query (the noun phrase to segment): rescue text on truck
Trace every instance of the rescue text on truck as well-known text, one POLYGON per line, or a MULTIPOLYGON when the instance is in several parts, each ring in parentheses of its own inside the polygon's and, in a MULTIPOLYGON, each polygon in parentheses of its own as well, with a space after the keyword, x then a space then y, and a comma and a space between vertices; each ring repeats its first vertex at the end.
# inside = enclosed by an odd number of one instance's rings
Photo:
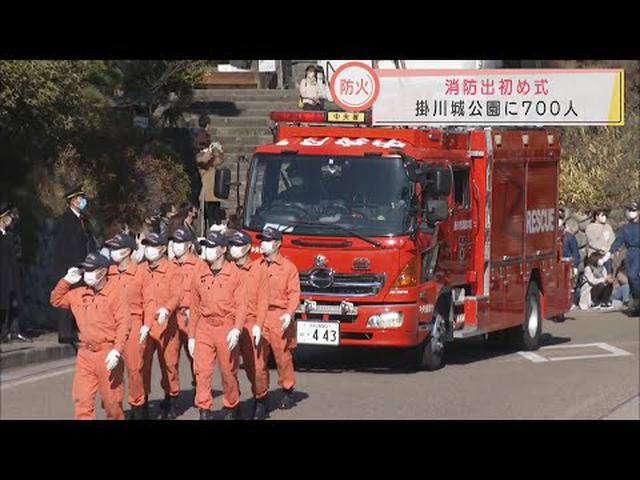
MULTIPOLYGON (((296 315, 297 343, 335 346, 398 347, 406 349, 408 361, 416 368, 437 369, 443 365, 445 343, 456 338, 498 334, 517 343, 521 349, 538 349, 543 319, 564 314, 570 307, 570 265, 561 259, 561 243, 556 221, 558 204, 559 132, 552 130, 427 130, 368 126, 368 114, 339 112, 275 112, 271 115, 277 126, 272 144, 258 147, 249 167, 242 225, 254 237, 265 225, 277 228, 285 233, 282 251, 299 267, 302 299, 296 315)), ((217 197, 228 196, 230 172, 222 168, 217 173, 215 188, 217 197)))

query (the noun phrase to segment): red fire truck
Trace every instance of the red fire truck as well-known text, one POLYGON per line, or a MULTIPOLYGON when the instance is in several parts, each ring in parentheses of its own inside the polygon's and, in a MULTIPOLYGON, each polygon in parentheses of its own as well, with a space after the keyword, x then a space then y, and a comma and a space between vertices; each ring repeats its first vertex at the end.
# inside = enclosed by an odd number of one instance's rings
MULTIPOLYGON (((243 228, 255 237, 267 225, 284 231, 282 252, 298 266, 303 297, 296 315, 298 344, 405 348, 413 367, 432 370, 442 367, 446 341, 504 331, 521 349, 533 350, 539 347, 543 320, 561 315, 570 309, 570 264, 563 261, 557 221, 560 138, 558 130, 483 129, 463 130, 371 127, 366 113, 324 112, 273 112, 270 117, 276 124, 273 144, 258 147, 250 164, 244 204, 243 228)), ((219 170, 216 179, 216 196, 223 198, 229 194, 229 171, 219 170)))

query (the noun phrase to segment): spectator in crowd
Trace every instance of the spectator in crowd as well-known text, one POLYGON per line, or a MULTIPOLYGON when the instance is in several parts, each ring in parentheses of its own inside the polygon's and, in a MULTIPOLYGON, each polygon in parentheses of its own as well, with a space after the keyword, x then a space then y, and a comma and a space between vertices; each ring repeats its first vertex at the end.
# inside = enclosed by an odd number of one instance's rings
POLYGON ((321 111, 325 109, 325 102, 329 97, 329 89, 324 70, 322 66, 318 65, 316 67, 316 81, 318 86, 320 107, 321 111))
POLYGON ((322 87, 318 84, 316 67, 310 64, 305 71, 305 78, 302 79, 299 87, 301 107, 305 110, 322 110, 324 103, 322 87))
MULTIPOLYGON (((182 202, 178 209, 178 214, 171 218, 169 225, 169 237, 179 228, 184 228, 188 230, 195 239, 197 235, 194 228, 194 221, 198 216, 198 208, 189 202, 182 202)), ((201 246, 195 242, 194 243, 195 252, 199 255, 201 251, 201 246)))
MULTIPOLYGON (((607 221, 610 210, 603 208, 593 211, 592 222, 587 227, 585 231, 588 242, 588 246, 587 257, 595 252, 604 255, 608 252, 615 239, 615 234, 613 229, 607 221)), ((611 260, 605 263, 608 272, 612 272, 613 268, 611 260)))
POLYGON ((577 241, 575 236, 566 223, 565 215, 565 211, 562 207, 559 211, 559 223, 560 229, 563 234, 563 258, 569 258, 572 260, 573 274, 575 276, 577 275, 580 262, 580 256, 577 241))
POLYGON ((572 277, 574 281, 573 299, 572 310, 579 301, 579 290, 577 287, 578 278, 581 259, 576 238, 574 234, 571 230, 567 222, 567 211, 563 208, 559 208, 559 226, 562 233, 563 249, 562 257, 565 259, 571 259, 572 263, 572 277))
POLYGON ((617 269, 615 273, 614 283, 614 287, 612 295, 612 300, 616 300, 622 302, 624 306, 628 306, 630 302, 630 288, 629 281, 626 270, 626 263, 624 258, 621 263, 617 269))
POLYGON ((611 297, 613 289, 614 278, 608 272, 605 266, 598 265, 598 260, 602 259, 602 254, 596 252, 592 252, 587 259, 584 274, 584 282, 581 287, 580 308, 584 310, 594 307, 597 308, 607 308, 611 306, 611 297))
POLYGON ((21 251, 19 237, 15 228, 17 212, 12 210, 8 204, 4 203, 0 205, 0 317, 1 329, 0 342, 7 343, 13 340, 24 342, 31 342, 32 340, 21 334, 19 320, 22 303, 21 267, 20 263, 21 251))
POLYGON ((196 156, 196 160, 200 175, 202 186, 199 198, 201 205, 204 201, 204 213, 206 222, 205 227, 205 231, 213 225, 222 223, 226 218, 226 212, 221 206, 221 200, 216 197, 214 193, 215 170, 224 163, 224 152, 221 144, 217 142, 213 142, 207 147, 200 151, 196 156))

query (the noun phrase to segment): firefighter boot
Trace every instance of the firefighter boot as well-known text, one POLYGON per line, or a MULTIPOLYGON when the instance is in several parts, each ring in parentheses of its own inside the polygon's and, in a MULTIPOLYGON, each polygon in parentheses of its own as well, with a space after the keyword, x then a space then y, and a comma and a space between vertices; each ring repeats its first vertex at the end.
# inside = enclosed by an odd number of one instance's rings
POLYGON ((203 420, 208 421, 213 419, 213 413, 211 410, 201 409, 200 408, 199 413, 200 413, 199 420, 203 420))
POLYGON ((295 402, 293 398, 293 388, 287 390, 283 390, 283 396, 281 401, 280 408, 286 410, 291 408, 294 406, 295 402))
POLYGON ((224 409, 225 413, 223 419, 224 420, 236 420, 240 419, 240 411, 239 406, 234 407, 236 408, 229 408, 225 407, 224 409))
POLYGON ((146 404, 145 404, 141 406, 132 406, 130 419, 133 420, 144 420, 148 419, 148 409, 146 404))
POLYGON ((168 395, 166 395, 164 400, 161 404, 162 414, 162 418, 165 419, 175 420, 177 418, 176 407, 177 396, 175 397, 168 395))
POLYGON ((254 420, 265 420, 267 411, 266 406, 266 399, 254 400, 254 408, 252 418, 254 420))
POLYGON ((139 415, 139 419, 142 420, 148 420, 149 418, 149 413, 148 396, 145 396, 145 402, 140 408, 139 415))

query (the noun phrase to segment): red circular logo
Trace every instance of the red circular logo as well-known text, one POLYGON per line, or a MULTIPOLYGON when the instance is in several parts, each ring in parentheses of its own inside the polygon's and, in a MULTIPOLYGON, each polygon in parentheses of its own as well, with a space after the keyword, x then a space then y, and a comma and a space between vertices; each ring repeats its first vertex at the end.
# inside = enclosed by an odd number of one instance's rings
POLYGON ((367 65, 359 62, 348 62, 338 68, 332 76, 330 83, 330 89, 334 102, 345 111, 356 112, 369 109, 377 99, 380 88, 379 80, 375 71, 367 65))

